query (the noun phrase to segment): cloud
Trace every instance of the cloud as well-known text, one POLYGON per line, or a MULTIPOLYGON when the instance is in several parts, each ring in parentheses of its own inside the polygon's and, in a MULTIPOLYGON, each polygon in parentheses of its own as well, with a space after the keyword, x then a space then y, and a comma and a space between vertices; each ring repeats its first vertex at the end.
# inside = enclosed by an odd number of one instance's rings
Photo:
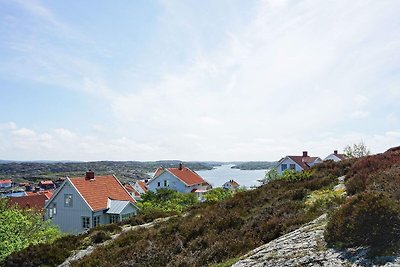
MULTIPOLYGON (((92 54, 90 44, 97 42, 82 38, 78 30, 65 27, 73 33, 74 38, 63 38, 56 34, 57 40, 67 42, 68 46, 80 48, 79 52, 55 45, 51 41, 43 46, 39 38, 24 42, 24 35, 15 43, 25 61, 14 60, 3 65, 3 70, 43 84, 49 84, 75 91, 81 94, 102 98, 108 105, 101 108, 110 112, 110 119, 94 118, 90 133, 72 132, 65 127, 51 130, 45 135, 14 126, 14 134, 31 134, 30 138, 40 143, 47 139, 47 149, 59 149, 61 140, 69 145, 45 155, 60 157, 114 158, 155 159, 165 158, 233 160, 244 159, 277 159, 284 155, 307 149, 321 155, 361 140, 369 141, 374 151, 381 151, 398 141, 392 133, 397 131, 393 126, 399 116, 395 103, 400 96, 398 71, 400 40, 397 29, 398 18, 396 1, 294 1, 267 0, 255 2, 254 7, 245 10, 251 15, 235 16, 235 4, 224 2, 225 12, 209 14, 200 12, 190 4, 162 0, 158 24, 148 45, 150 53, 144 50, 123 50, 127 59, 105 62, 92 54), (364 125, 367 117, 370 125, 377 124, 376 118, 384 116, 381 127, 371 130, 364 125), (215 23, 222 13, 224 18, 215 23)), ((67 24, 56 17, 51 10, 38 2, 27 3, 20 1, 24 8, 51 24, 56 30, 67 24)), ((239 4, 236 10, 243 10, 239 4)))

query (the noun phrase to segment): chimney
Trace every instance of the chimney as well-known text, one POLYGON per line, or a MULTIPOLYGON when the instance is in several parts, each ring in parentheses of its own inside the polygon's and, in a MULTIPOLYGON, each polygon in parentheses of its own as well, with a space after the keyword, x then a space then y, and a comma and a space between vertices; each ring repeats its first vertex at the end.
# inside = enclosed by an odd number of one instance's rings
POLYGON ((303 157, 308 157, 308 152, 307 151, 303 151, 303 157))
POLYGON ((179 165, 178 169, 181 170, 183 169, 183 164, 181 163, 179 163, 179 165))
POLYGON ((94 178, 94 172, 90 170, 86 172, 85 180, 93 180, 94 178))
POLYGON ((334 155, 337 155, 338 154, 338 150, 334 150, 334 155))

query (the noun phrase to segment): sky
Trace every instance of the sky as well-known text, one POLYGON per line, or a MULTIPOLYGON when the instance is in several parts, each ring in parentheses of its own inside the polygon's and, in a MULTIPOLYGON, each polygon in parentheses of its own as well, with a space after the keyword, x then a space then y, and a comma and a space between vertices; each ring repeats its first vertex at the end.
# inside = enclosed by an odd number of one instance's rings
POLYGON ((363 141, 374 154, 400 144, 400 15, 400 1, 396 0, 336 0, 220 0, 100 1, 0 0, 0 159, 19 160, 153 160, 165 159, 234 161, 259 160, 277 160, 286 155, 299 155, 306 149, 311 156, 325 157, 335 150, 342 151, 346 145, 363 141))

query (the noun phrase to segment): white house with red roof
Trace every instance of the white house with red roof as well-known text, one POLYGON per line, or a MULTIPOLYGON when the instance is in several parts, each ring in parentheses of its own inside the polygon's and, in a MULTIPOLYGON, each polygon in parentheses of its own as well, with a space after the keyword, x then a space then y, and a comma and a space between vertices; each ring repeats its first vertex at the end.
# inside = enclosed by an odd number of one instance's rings
POLYGON ((159 189, 164 188, 172 189, 184 193, 195 193, 199 199, 202 195, 204 193, 212 186, 207 182, 199 175, 194 171, 184 166, 181 162, 178 168, 158 168, 152 178, 147 184, 148 190, 155 192, 159 189))
POLYGON ((136 191, 141 195, 146 193, 148 190, 148 188, 145 182, 141 180, 139 180, 135 181, 135 182, 131 184, 136 191))
POLYGON ((337 150, 334 150, 334 153, 331 154, 327 156, 324 160, 324 161, 331 160, 335 161, 336 162, 341 161, 347 159, 347 156, 343 154, 339 154, 337 150))
POLYGON ((303 151, 303 155, 301 156, 287 156, 278 161, 277 170, 278 173, 281 174, 286 170, 290 169, 296 171, 301 171, 306 170, 317 164, 322 162, 322 159, 318 157, 311 157, 309 156, 307 151, 303 151))
POLYGON ((67 177, 63 184, 59 187, 45 206, 45 219, 51 219, 63 232, 72 233, 79 233, 96 226, 121 221, 137 214, 138 209, 135 200, 115 176, 95 176, 93 171, 88 171, 84 177, 71 178, 67 177))
POLYGON ((0 188, 8 188, 12 187, 12 180, 8 179, 4 180, 0 180, 0 188))
POLYGON ((223 188, 228 190, 233 189, 237 189, 241 186, 234 180, 230 180, 226 182, 222 185, 223 188))

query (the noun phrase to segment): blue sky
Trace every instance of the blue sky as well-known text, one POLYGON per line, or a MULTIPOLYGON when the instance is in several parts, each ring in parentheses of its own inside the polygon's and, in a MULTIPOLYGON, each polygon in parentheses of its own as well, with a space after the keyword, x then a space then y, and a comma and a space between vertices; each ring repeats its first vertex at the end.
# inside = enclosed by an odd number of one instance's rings
POLYGON ((195 1, 48 1, 0 0, 0 159, 31 160, 146 160, 169 159, 194 160, 277 160, 282 156, 308 150, 310 154, 325 157, 335 149, 342 150, 345 145, 364 141, 373 153, 383 152, 390 147, 400 145, 400 2, 396 0, 370 1, 311 1, 307 0, 195 1))

